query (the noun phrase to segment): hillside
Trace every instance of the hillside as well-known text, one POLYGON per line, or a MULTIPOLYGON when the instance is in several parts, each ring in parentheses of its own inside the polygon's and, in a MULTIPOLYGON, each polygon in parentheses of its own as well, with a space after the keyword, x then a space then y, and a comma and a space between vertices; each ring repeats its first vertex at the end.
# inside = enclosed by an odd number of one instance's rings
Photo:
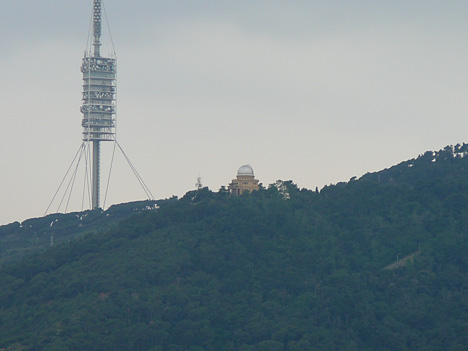
POLYGON ((32 218, 21 222, 14 222, 6 225, 0 226, 0 267, 10 264, 30 255, 47 251, 52 246, 77 239, 88 233, 94 233, 116 226, 121 220, 147 210, 153 209, 163 203, 177 200, 173 199, 154 201, 141 201, 115 205, 109 207, 106 211, 98 210, 70 213, 65 214, 59 213, 51 214, 41 218, 32 218))
POLYGON ((451 178, 456 179, 463 176, 464 173, 468 171, 468 162, 464 158, 468 157, 468 144, 458 144, 454 146, 447 146, 443 149, 436 152, 428 151, 414 159, 403 162, 398 165, 382 171, 374 173, 369 173, 360 178, 363 180, 375 181, 383 184, 390 183, 395 184, 395 183, 413 186, 420 184, 426 181, 432 182, 437 179, 444 179, 444 182, 448 182, 451 178))
POLYGON ((52 248, 41 255, 35 255, 0 269, 0 347, 10 350, 214 350, 218 351, 381 350, 467 350, 468 340, 468 227, 468 159, 464 145, 421 156, 383 171, 324 188, 320 192, 297 188, 291 181, 277 183, 248 196, 231 197, 224 191, 212 192, 207 189, 188 193, 181 200, 165 203, 157 209, 124 219, 116 226, 52 248), (403 267, 391 270, 383 269, 401 257, 415 253, 420 247, 422 251, 403 267))

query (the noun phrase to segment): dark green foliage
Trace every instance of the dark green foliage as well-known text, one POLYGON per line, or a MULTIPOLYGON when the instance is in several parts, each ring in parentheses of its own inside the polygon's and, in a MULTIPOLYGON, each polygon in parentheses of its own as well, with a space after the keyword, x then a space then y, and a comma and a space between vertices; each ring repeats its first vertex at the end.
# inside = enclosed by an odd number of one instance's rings
POLYGON ((6 225, 0 227, 0 267, 17 261, 32 254, 48 250, 51 246, 51 241, 55 245, 73 240, 91 232, 101 231, 115 226, 120 220, 134 215, 143 211, 153 209, 155 205, 162 206, 169 204, 176 201, 176 197, 171 199, 155 201, 141 201, 111 206, 107 211, 98 210, 63 214, 52 214, 45 217, 29 219, 22 222, 23 223, 16 222, 6 225))
MULTIPOLYGON (((460 146, 439 152, 434 163, 433 152, 412 161, 412 168, 404 163, 383 172, 325 188, 321 192, 299 189, 291 182, 280 182, 243 197, 228 197, 225 191, 214 193, 206 189, 188 193, 181 199, 123 220, 118 226, 51 249, 39 256, 31 256, 18 263, 3 267, 0 276, 0 347, 21 347, 25 350, 147 350, 151 351, 188 350, 244 351, 375 350, 466 350, 468 343, 468 227, 468 174, 468 159, 457 156, 465 152, 460 146), (385 266, 404 256, 418 251, 422 251, 403 267, 395 270, 383 270, 385 266)), ((11 224, 8 230, 18 230, 18 224, 11 224)))

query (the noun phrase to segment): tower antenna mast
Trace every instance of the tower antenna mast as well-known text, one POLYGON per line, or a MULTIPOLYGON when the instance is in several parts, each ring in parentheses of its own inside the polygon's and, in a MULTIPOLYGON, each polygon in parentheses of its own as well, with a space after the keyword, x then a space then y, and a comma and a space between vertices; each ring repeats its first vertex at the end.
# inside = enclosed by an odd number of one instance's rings
POLYGON ((102 5, 101 0, 94 0, 93 9, 93 28, 94 44, 93 42, 94 50, 94 56, 99 58, 100 54, 100 48, 101 44, 100 42, 102 23, 101 25, 102 11, 102 5))

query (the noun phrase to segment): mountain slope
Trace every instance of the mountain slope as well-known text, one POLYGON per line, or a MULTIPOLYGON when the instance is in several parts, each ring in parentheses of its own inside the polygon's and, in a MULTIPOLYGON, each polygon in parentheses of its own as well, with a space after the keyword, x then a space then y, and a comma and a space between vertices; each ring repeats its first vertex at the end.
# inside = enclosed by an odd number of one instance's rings
POLYGON ((155 201, 140 201, 110 206, 106 211, 98 210, 71 213, 63 214, 59 213, 53 214, 40 218, 34 218, 23 221, 22 223, 14 222, 7 225, 0 226, 0 266, 9 264, 17 261, 32 254, 48 250, 51 246, 79 238, 87 233, 101 231, 114 226, 121 220, 147 210, 153 209, 161 204, 166 202, 175 201, 175 197, 171 199, 155 201))
POLYGON ((428 181, 432 182, 439 178, 446 182, 452 179, 464 178, 468 171, 468 144, 458 144, 454 146, 447 146, 443 149, 436 152, 428 151, 414 159, 402 162, 397 165, 379 172, 366 174, 360 179, 384 183, 401 183, 414 186, 418 183, 428 181))
POLYGON ((320 193, 298 188, 291 182, 281 182, 247 196, 232 198, 222 191, 214 193, 206 189, 189 193, 178 201, 124 220, 111 230, 87 236, 4 268, 0 272, 0 345, 11 349, 36 350, 308 350, 466 350, 468 343, 468 259, 467 254, 468 180, 463 170, 468 159, 452 157, 449 166, 436 162, 415 162, 413 167, 401 164, 383 172, 394 172, 393 179, 366 174, 361 179, 324 188, 320 193), (411 265, 391 271, 382 269, 400 257, 415 252, 421 246, 421 252, 411 265))

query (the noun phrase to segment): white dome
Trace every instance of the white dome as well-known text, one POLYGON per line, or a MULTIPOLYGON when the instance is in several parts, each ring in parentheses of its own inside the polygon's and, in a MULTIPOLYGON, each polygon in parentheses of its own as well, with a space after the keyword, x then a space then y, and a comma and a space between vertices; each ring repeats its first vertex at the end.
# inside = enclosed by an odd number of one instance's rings
POLYGON ((240 167, 237 173, 238 176, 243 176, 247 175, 250 176, 254 176, 254 172, 251 166, 247 165, 244 165, 240 167))

